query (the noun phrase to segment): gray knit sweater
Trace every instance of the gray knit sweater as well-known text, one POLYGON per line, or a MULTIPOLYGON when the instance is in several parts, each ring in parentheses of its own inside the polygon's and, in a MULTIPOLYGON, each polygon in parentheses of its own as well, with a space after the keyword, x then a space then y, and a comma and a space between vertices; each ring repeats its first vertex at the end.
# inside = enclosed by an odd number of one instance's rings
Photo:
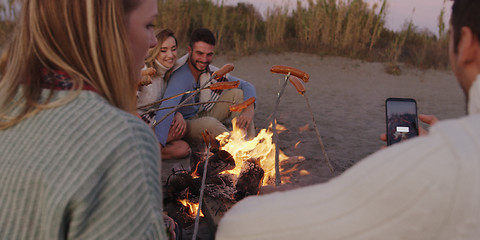
MULTIPOLYGON (((94 92, 83 91, 75 100, 63 106, 45 110, 21 122, 13 127, 0 131, 0 239, 166 239, 162 213, 162 199, 159 178, 159 164, 160 155, 157 141, 151 129, 138 118, 114 107, 94 92)), ((55 97, 66 95, 66 91, 59 91, 55 97)))

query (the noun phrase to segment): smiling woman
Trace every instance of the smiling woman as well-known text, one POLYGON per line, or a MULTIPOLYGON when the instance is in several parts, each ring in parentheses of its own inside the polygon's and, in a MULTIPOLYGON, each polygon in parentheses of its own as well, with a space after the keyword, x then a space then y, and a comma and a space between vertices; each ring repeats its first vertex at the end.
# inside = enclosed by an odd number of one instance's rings
MULTIPOLYGON (((149 50, 149 54, 145 61, 146 68, 155 72, 151 75, 151 84, 138 87, 137 104, 140 109, 139 113, 144 121, 152 126, 155 122, 156 111, 147 112, 152 109, 151 104, 163 98, 164 93, 166 89, 167 83, 172 72, 184 64, 185 59, 177 59, 177 41, 173 32, 169 29, 164 29, 156 34, 157 45, 149 50), (148 105, 150 105, 150 109, 147 108, 148 105)), ((167 139, 167 144, 161 147, 162 159, 173 159, 184 158, 190 154, 190 146, 182 139, 185 135, 186 131, 186 123, 181 112, 176 112, 174 116, 175 121, 170 127, 167 139)))
POLYGON ((157 142, 151 129, 131 113, 135 112, 135 88, 147 49, 156 43, 153 37, 152 21, 156 18, 157 0, 70 1, 66 0, 25 0, 12 39, 2 54, 0 69, 0 187, 0 239, 166 239, 162 210, 162 195, 160 189, 158 165, 160 155, 157 142))

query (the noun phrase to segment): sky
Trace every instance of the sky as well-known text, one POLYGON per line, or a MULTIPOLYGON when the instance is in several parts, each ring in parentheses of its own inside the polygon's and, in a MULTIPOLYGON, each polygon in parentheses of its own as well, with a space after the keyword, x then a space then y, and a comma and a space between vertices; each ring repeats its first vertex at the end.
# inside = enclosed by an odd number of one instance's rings
MULTIPOLYGON (((438 17, 444 4, 444 0, 387 0, 387 4, 386 27, 395 31, 401 30, 404 23, 412 19, 413 24, 421 29, 426 28, 434 33, 438 33, 438 17)), ((296 6, 296 0, 223 0, 225 5, 236 5, 237 2, 245 2, 253 4, 262 14, 269 8, 272 8, 276 6, 283 6, 287 5, 293 8, 296 6)), ((445 7, 446 12, 444 20, 448 28, 448 23, 452 1, 447 0, 445 7)), ((378 3, 380 6, 381 0, 363 0, 370 4, 378 3)), ((299 0, 303 3, 307 3, 307 0, 299 0)))

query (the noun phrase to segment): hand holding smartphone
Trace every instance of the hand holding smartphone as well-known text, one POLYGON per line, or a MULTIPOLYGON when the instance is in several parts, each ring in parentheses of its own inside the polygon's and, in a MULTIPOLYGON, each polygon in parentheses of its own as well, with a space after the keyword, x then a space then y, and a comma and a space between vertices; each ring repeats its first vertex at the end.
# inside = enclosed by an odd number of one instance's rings
POLYGON ((418 121, 416 101, 410 98, 388 98, 385 103, 386 113, 387 145, 391 145, 405 140, 413 137, 418 136, 418 121))

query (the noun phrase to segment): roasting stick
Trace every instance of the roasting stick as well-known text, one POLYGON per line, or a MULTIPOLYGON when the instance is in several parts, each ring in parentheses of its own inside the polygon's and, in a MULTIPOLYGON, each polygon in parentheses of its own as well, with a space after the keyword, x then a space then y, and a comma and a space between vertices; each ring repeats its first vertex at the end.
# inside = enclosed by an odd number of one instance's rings
MULTIPOLYGON (((199 91, 207 89, 214 90, 223 90, 235 88, 239 87, 240 81, 235 81, 233 82, 220 82, 214 83, 207 87, 201 88, 200 87, 199 91)), ((144 109, 161 103, 167 100, 169 100, 187 94, 192 93, 198 90, 197 88, 196 90, 188 91, 166 98, 141 106, 140 106, 136 109, 144 109)))
POLYGON ((184 106, 187 102, 197 95, 200 91, 200 89, 205 88, 205 86, 209 83, 214 79, 218 79, 230 72, 234 70, 234 65, 232 64, 225 64, 223 67, 213 73, 208 81, 207 81, 198 89, 194 91, 191 95, 160 119, 160 120, 153 124, 153 128, 155 128, 159 123, 163 121, 169 116, 175 112, 180 108, 184 106))
MULTIPOLYGON (((144 109, 161 103, 167 100, 169 100, 183 95, 191 93, 196 91, 198 90, 191 90, 193 91, 188 91, 181 93, 178 94, 170 97, 161 99, 152 103, 147 104, 142 106, 140 106, 136 109, 144 109)), ((206 89, 208 88, 203 88, 206 89)), ((199 89, 202 90, 204 89, 199 89)))
POLYGON ((294 86, 300 95, 304 96, 308 109, 310 113, 316 134, 323 154, 325 158, 327 164, 332 174, 334 173, 334 169, 331 163, 327 154, 316 123, 314 115, 312 110, 307 96, 306 95, 306 90, 302 81, 298 78, 294 76, 291 76, 289 80, 294 86))
MULTIPOLYGON (((198 102, 199 103, 184 104, 182 107, 194 106, 199 105, 211 103, 229 103, 233 104, 235 102, 229 101, 218 100, 216 101, 198 102)), ((166 107, 151 109, 142 114, 142 116, 145 115, 149 114, 149 113, 158 111, 162 110, 175 108, 177 106, 168 106, 170 107, 166 107)))
POLYGON ((308 82, 309 78, 308 74, 298 69, 291 67, 287 66, 275 65, 269 70, 273 73, 277 73, 285 75, 284 83, 279 93, 274 110, 273 115, 272 121, 273 141, 275 145, 275 165, 276 179, 275 183, 277 187, 281 184, 281 180, 279 162, 279 153, 278 138, 278 134, 276 128, 276 115, 281 97, 283 94, 286 86, 291 76, 295 76, 301 79, 305 82, 308 82))
POLYGON ((192 238, 192 240, 196 240, 196 238, 198 231, 199 222, 201 209, 202 207, 204 193, 206 177, 207 172, 208 168, 210 150, 210 146, 209 133, 205 129, 205 133, 202 133, 206 146, 206 159, 204 165, 203 177, 202 177, 200 193, 199 199, 199 203, 195 220, 194 231, 192 238))
POLYGON ((279 162, 279 151, 278 138, 278 134, 276 128, 276 112, 277 112, 281 97, 283 94, 286 86, 291 75, 289 73, 285 75, 285 78, 284 83, 279 93, 278 92, 278 96, 272 117, 272 124, 273 138, 273 142, 275 145, 275 174, 276 176, 275 185, 278 186, 281 184, 281 180, 279 162))

